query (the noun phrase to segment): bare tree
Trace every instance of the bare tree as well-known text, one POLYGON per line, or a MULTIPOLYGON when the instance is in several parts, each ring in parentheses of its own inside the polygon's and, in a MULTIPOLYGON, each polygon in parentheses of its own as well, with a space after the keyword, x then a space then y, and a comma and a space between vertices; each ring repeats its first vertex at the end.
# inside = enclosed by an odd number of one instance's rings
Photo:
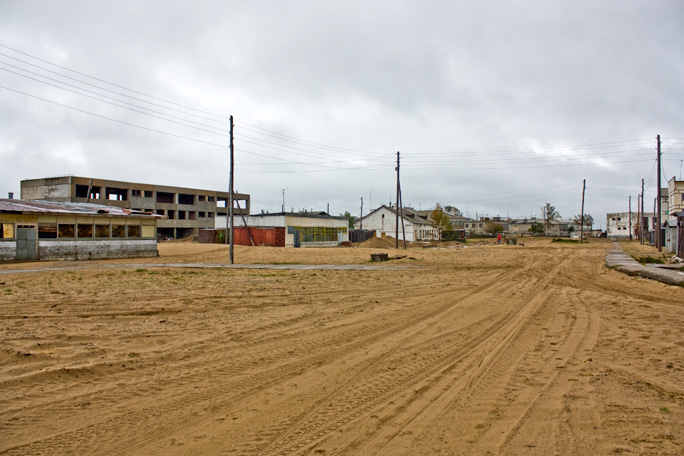
POLYGON ((544 222, 546 233, 548 236, 548 231, 551 225, 551 222, 554 221, 559 220, 561 217, 559 213, 554 206, 547 202, 542 208, 544 215, 544 222))

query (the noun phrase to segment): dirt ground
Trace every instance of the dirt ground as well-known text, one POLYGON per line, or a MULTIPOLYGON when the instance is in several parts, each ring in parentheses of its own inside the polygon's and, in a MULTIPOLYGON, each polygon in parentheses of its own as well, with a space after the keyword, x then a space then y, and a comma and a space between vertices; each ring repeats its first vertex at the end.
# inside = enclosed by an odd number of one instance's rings
POLYGON ((369 264, 369 256, 379 248, 300 249, 235 247, 235 263, 275 265, 279 269, 171 268, 170 263, 228 263, 226 246, 173 243, 160 244, 160 258, 103 262, 7 264, 0 266, 0 454, 213 455, 453 455, 498 454, 517 455, 684 454, 684 288, 624 275, 603 265, 610 242, 597 240, 585 245, 555 244, 541 238, 518 246, 479 244, 436 249, 381 250, 406 257, 380 264, 376 270, 282 269, 294 264, 369 264), (76 269, 7 273, 13 269, 41 269, 49 265, 76 269))

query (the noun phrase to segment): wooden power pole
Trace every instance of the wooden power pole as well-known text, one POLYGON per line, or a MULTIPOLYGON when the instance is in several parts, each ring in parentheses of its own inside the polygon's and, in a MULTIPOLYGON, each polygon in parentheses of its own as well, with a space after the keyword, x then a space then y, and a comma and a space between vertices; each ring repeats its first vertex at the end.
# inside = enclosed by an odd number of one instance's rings
POLYGON ((581 207, 581 219, 580 217, 581 230, 580 243, 584 242, 583 241, 584 215, 584 204, 586 185, 586 179, 584 179, 583 182, 582 202, 581 207))
POLYGON ((363 227, 363 220, 362 222, 363 216, 363 197, 360 198, 361 203, 360 208, 360 217, 359 222, 360 220, 360 228, 362 231, 363 227))
POLYGON ((395 215, 396 213, 395 222, 395 238, 396 244, 395 248, 399 248, 399 240, 398 236, 399 232, 399 203, 400 181, 400 153, 398 150, 397 155, 397 164, 396 168, 397 176, 396 195, 395 206, 395 215))
POLYGON ((629 239, 631 242, 632 238, 632 219, 631 200, 631 196, 629 196, 629 239))
POLYGON ((644 180, 642 177, 641 206, 641 219, 640 223, 641 229, 641 243, 643 246, 644 242, 644 226, 643 220, 645 219, 644 212, 644 180))
POLYGON ((234 183, 234 141, 233 128, 234 126, 232 114, 230 117, 230 143, 229 147, 230 153, 230 166, 229 189, 229 229, 230 243, 229 252, 230 260, 230 264, 234 264, 234 191, 233 187, 234 183))
POLYGON ((657 135, 657 179, 657 217, 656 240, 656 245, 659 252, 662 252, 662 246, 661 229, 662 225, 661 214, 662 210, 661 203, 661 168, 661 146, 660 135, 657 135))

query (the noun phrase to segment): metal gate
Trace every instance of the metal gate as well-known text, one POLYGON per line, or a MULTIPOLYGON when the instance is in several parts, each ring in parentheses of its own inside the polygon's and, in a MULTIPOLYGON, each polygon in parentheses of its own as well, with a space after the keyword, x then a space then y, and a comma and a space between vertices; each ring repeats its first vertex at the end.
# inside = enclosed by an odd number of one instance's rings
POLYGON ((37 234, 35 226, 25 225, 17 225, 16 242, 16 246, 17 260, 36 260, 36 254, 37 234))

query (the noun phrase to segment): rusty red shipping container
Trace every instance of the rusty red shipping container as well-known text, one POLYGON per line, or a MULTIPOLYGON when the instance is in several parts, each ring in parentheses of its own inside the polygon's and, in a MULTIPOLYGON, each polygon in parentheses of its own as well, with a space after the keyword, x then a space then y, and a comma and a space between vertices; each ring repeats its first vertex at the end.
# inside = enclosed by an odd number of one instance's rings
POLYGON ((251 234, 255 246, 263 245, 285 247, 285 227, 259 228, 250 227, 249 230, 245 227, 234 227, 234 244, 250 246, 252 245, 249 234, 251 234))

